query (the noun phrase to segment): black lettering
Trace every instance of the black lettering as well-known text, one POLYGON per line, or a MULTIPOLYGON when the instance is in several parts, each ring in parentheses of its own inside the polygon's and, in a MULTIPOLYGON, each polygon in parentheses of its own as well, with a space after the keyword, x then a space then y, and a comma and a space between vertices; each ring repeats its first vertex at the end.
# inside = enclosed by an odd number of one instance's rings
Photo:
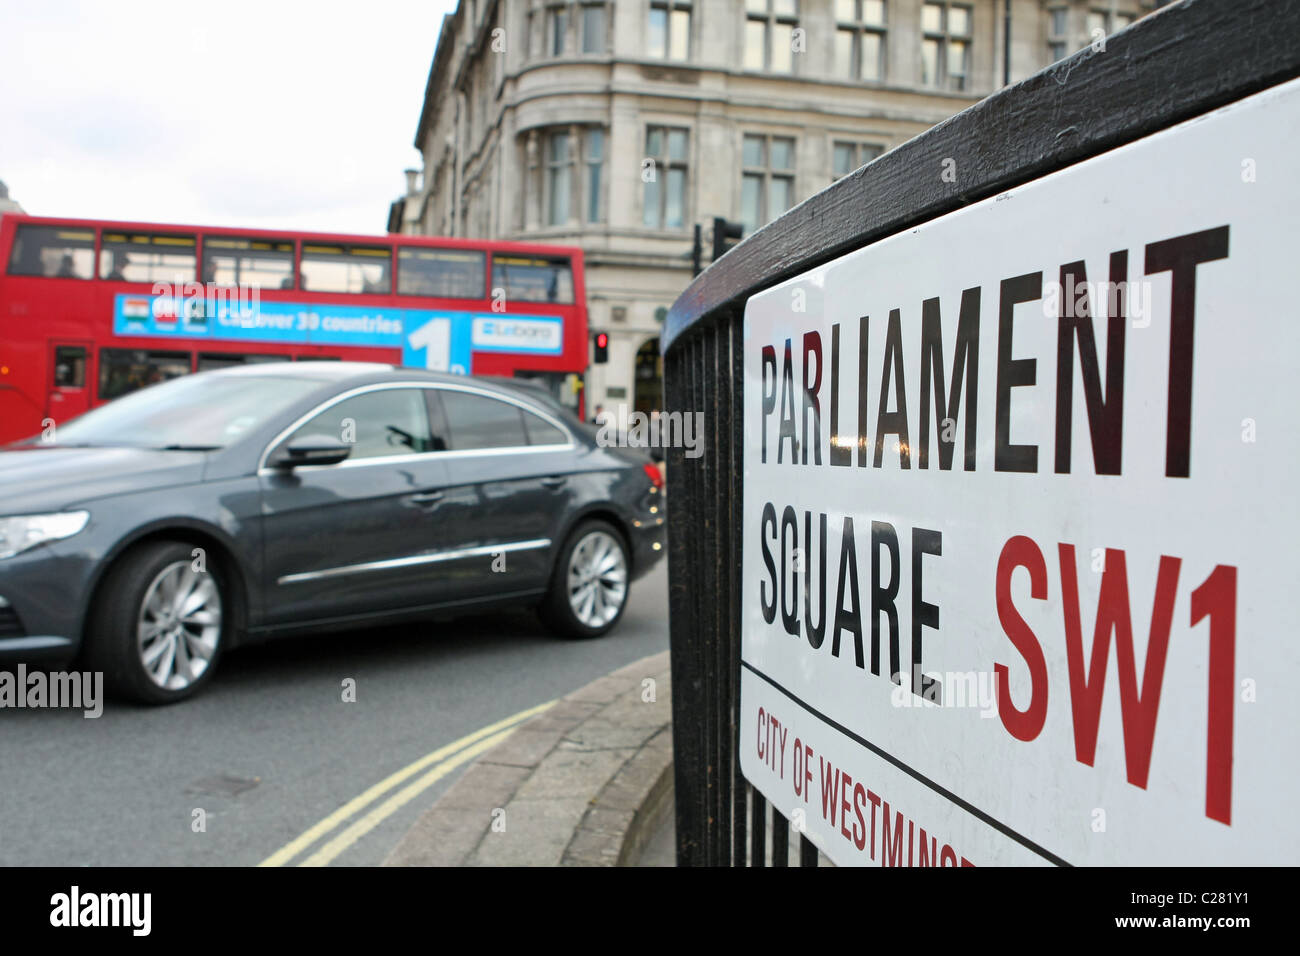
POLYGON ((858 366, 858 467, 867 467, 868 434, 867 430, 868 388, 868 346, 869 316, 860 316, 859 321, 858 366))
POLYGON ((951 470, 956 434, 946 438, 945 418, 955 423, 960 409, 963 378, 966 386, 964 470, 974 472, 976 465, 976 442, 980 288, 975 287, 962 291, 950 390, 945 403, 943 352, 940 301, 938 297, 925 300, 922 306, 922 334, 919 447, 918 451, 919 469, 928 468, 931 385, 932 373, 935 419, 939 433, 938 457, 940 470, 951 470))
POLYGON ((768 600, 768 582, 760 580, 760 608, 766 623, 770 624, 775 620, 777 606, 778 582, 775 563, 769 545, 769 526, 771 530, 771 540, 776 541, 776 513, 772 502, 764 503, 762 511, 760 537, 763 559, 766 566, 771 584, 771 601, 768 600))
POLYGON ((912 594, 912 679, 911 686, 913 694, 940 705, 942 687, 934 679, 924 676, 922 662, 922 627, 938 630, 939 626, 939 607, 922 599, 923 555, 942 556, 942 534, 938 531, 921 528, 912 528, 911 584, 912 594), (918 685, 921 691, 917 695, 918 685))
POLYGON ((820 579, 816 589, 819 599, 819 604, 817 617, 818 623, 814 624, 812 601, 814 587, 811 577, 811 512, 805 512, 805 556, 804 563, 805 624, 809 646, 816 650, 823 644, 826 628, 826 607, 827 575, 826 568, 827 546, 827 517, 824 512, 819 514, 820 537, 817 562, 820 579))
POLYGON ((879 615, 883 610, 889 618, 890 674, 894 683, 901 685, 898 615, 895 602, 900 588, 900 574, 901 568, 897 535, 893 526, 885 522, 872 521, 871 530, 872 579, 871 584, 871 621, 872 641, 871 672, 876 675, 880 675, 880 640, 879 615), (882 545, 886 547, 890 555, 891 579, 888 587, 880 587, 881 573, 879 550, 882 545))
POLYGON ((997 365, 995 440, 995 470, 1013 472, 1037 472, 1037 446, 1011 444, 1010 438, 1011 388, 1034 385, 1036 381, 1036 359, 1011 359, 1014 305, 1042 298, 1042 272, 1037 272, 1002 280, 1000 290, 998 356, 997 365))
POLYGON ((1191 409, 1195 314, 1196 272, 1197 264, 1227 258, 1229 254, 1229 226, 1225 225, 1214 229, 1177 237, 1146 245, 1145 271, 1148 275, 1167 271, 1171 272, 1171 307, 1167 419, 1166 476, 1171 477, 1188 477, 1190 472, 1191 409))
POLYGON ((858 574, 853 521, 851 517, 844 517, 836 605, 836 619, 832 642, 832 655, 838 657, 840 653, 840 636, 842 631, 848 631, 854 635, 856 663, 859 668, 864 667, 863 636, 860 609, 858 574), (844 603, 846 580, 849 585, 850 606, 846 608, 844 603))
POLYGON ((1096 472, 1102 475, 1117 475, 1121 473, 1126 313, 1123 290, 1127 282, 1128 251, 1117 251, 1110 256, 1110 283, 1112 294, 1107 297, 1107 360, 1105 394, 1103 398, 1087 285, 1085 262, 1080 261, 1062 266, 1060 272, 1061 294, 1072 296, 1074 288, 1081 287, 1086 291, 1076 308, 1063 302, 1058 322, 1055 473, 1067 475, 1071 471, 1074 343, 1077 339, 1084 393, 1096 472))
POLYGON ((850 446, 844 443, 840 436, 839 425, 840 339, 840 325, 836 322, 832 327, 832 355, 830 413, 830 441, 829 462, 831 466, 850 466, 852 462, 850 446))
POLYGON ((783 510, 781 524, 781 613, 783 626, 788 633, 797 637, 799 633, 798 607, 799 603, 798 570, 794 569, 791 575, 787 576, 786 558, 791 536, 795 548, 799 548, 798 535, 797 516, 793 507, 787 505, 783 510), (786 596, 792 596, 793 610, 787 610, 786 596), (791 534, 787 536, 787 528, 791 534))
POLYGON ((881 467, 885 435, 893 434, 898 436, 900 466, 903 470, 910 468, 910 445, 905 392, 900 314, 900 310, 894 309, 890 313, 888 322, 876 426, 876 438, 874 467, 881 467), (887 413, 887 399, 891 378, 894 384, 896 411, 887 413))

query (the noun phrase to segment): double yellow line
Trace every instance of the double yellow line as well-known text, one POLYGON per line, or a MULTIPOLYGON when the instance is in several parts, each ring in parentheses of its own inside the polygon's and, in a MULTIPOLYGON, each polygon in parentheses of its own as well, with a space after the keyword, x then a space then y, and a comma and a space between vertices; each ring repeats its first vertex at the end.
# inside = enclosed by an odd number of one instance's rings
POLYGON ((511 716, 468 735, 419 759, 376 784, 332 813, 257 865, 265 867, 283 866, 390 792, 396 790, 387 799, 353 822, 297 865, 302 866, 326 866, 391 815, 452 771, 504 740, 524 721, 550 708, 556 701, 550 701, 511 716), (423 771, 422 776, 398 790, 401 785, 423 771))

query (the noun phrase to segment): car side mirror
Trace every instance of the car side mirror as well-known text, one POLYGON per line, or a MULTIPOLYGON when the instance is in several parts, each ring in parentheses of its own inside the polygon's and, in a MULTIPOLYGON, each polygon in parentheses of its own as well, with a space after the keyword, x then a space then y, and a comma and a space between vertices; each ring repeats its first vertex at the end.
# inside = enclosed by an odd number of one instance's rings
POLYGON ((331 465, 340 463, 348 458, 353 446, 329 435, 307 435, 293 438, 287 445, 282 445, 275 453, 270 463, 273 467, 287 470, 306 465, 331 465))

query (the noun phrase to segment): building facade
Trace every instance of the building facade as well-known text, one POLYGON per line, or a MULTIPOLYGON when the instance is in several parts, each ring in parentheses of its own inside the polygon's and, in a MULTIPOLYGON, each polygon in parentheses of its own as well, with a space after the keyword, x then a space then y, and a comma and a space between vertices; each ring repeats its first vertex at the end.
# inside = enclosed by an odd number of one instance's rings
POLYGON ((587 407, 655 409, 662 402, 658 336, 666 310, 692 278, 693 226, 703 224, 706 251, 714 216, 743 223, 746 235, 840 177, 998 89, 1103 38, 1158 5, 1152 0, 491 0, 461 0, 455 13, 443 18, 415 139, 424 168, 407 172, 407 193, 390 208, 390 232, 544 241, 580 246, 585 252, 590 330, 609 332, 608 362, 588 368, 587 407))
POLYGON ((23 208, 14 200, 10 198, 8 188, 3 181, 0 181, 0 217, 8 212, 17 213, 24 213, 23 208))

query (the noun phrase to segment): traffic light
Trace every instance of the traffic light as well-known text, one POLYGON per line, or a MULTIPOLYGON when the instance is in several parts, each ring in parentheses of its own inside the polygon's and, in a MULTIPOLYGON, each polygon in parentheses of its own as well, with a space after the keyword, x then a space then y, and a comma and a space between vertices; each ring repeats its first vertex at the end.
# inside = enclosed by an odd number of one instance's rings
POLYGON ((715 262, 743 237, 743 224, 738 222, 731 222, 721 217, 715 217, 713 221, 713 253, 711 261, 715 262))
POLYGON ((594 351, 593 364, 603 364, 608 362, 608 334, 605 332, 597 332, 594 338, 594 351))

